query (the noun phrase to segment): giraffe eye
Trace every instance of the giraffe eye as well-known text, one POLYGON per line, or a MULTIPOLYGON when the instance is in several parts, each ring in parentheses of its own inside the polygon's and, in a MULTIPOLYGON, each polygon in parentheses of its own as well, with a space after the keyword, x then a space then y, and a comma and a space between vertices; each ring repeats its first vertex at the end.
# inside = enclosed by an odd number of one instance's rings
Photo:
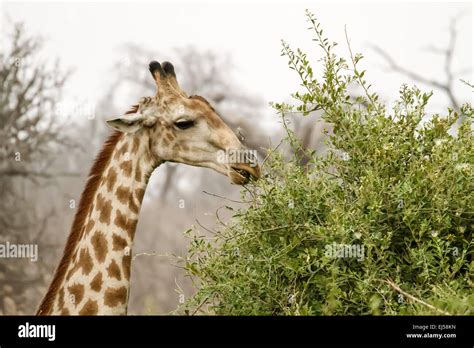
POLYGON ((178 121, 174 123, 176 127, 182 130, 187 129, 195 125, 193 120, 184 120, 182 121, 178 121))

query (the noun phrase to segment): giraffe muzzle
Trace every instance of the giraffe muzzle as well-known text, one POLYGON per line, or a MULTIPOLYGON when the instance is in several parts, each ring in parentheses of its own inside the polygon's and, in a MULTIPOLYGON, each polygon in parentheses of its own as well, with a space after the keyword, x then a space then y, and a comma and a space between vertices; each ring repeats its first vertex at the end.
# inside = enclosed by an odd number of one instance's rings
POLYGON ((261 174, 260 166, 258 164, 254 165, 244 164, 234 164, 230 166, 228 175, 231 180, 233 184, 243 185, 248 183, 251 180, 257 180, 260 178, 261 174))

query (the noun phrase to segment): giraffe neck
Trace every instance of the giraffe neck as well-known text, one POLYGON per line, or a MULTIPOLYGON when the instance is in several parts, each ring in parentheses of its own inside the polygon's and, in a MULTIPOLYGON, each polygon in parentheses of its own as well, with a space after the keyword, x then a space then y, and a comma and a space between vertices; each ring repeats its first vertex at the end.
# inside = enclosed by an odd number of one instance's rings
POLYGON ((40 306, 38 314, 126 315, 130 286, 131 252, 140 209, 149 177, 153 171, 161 162, 149 154, 149 138, 135 134, 118 135, 115 144, 106 144, 91 172, 91 176, 84 192, 62 260, 56 272, 49 290, 40 306), (94 174, 94 168, 100 163, 102 165, 98 173, 94 174), (91 193, 89 185, 94 186, 91 193))

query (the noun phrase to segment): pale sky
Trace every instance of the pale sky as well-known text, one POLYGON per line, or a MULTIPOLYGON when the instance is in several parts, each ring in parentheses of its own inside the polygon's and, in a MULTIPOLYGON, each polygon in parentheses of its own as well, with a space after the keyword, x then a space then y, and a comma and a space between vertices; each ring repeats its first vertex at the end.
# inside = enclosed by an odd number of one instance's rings
MULTIPOLYGON (((394 99, 402 82, 411 82, 406 78, 386 70, 384 61, 369 48, 371 44, 379 45, 392 55, 401 65, 436 79, 443 79, 443 60, 423 49, 430 45, 443 48, 447 46, 449 20, 454 16, 460 15, 454 62, 455 70, 472 67, 473 47, 472 3, 442 3, 438 2, 408 3, 404 2, 384 3, 369 2, 351 3, 312 1, 305 2, 281 1, 275 3, 259 1, 230 2, 178 1, 101 3, 15 2, 1 1, 1 36, 8 32, 11 21, 23 21, 31 33, 47 38, 44 54, 48 57, 59 57, 63 66, 76 69, 65 92, 67 97, 97 101, 103 94, 113 63, 120 59, 120 45, 129 42, 160 52, 171 52, 172 48, 192 45, 204 49, 210 49, 230 56, 235 66, 234 77, 243 90, 262 96, 265 102, 289 100, 289 95, 298 88, 298 79, 294 72, 287 68, 287 60, 280 56, 280 39, 285 39, 293 48, 302 47, 313 59, 319 57, 306 23, 304 12, 306 7, 316 14, 330 39, 339 42, 339 53, 347 54, 343 27, 347 26, 353 51, 362 52, 367 58, 362 65, 368 70, 366 77, 385 98, 394 99)), ((456 92, 461 100, 472 98, 472 91, 459 83, 456 92)), ((433 104, 435 108, 444 105, 445 99, 438 97, 439 105, 433 104)), ((137 101, 125 99, 124 107, 137 101)), ((464 77, 472 81, 472 71, 464 77)), ((160 61, 167 60, 167 56, 155 58, 160 61)))

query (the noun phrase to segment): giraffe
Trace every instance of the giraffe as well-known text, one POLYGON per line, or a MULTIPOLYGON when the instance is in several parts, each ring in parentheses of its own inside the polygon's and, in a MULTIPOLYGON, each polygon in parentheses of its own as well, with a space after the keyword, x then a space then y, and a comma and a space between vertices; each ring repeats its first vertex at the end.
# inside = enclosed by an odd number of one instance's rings
POLYGON ((114 129, 98 155, 92 167, 76 213, 63 255, 57 267, 51 283, 37 311, 37 315, 126 315, 130 288, 131 254, 140 208, 149 178, 155 168, 167 161, 210 168, 229 177, 231 183, 242 185, 260 177, 260 168, 252 152, 245 148, 231 129, 226 125, 206 99, 200 96, 189 96, 179 87, 173 65, 168 62, 159 63, 154 61, 148 65, 157 87, 156 96, 143 98, 124 115, 107 121, 108 125, 114 129), (240 152, 242 161, 229 162, 222 159, 222 153, 240 152))

